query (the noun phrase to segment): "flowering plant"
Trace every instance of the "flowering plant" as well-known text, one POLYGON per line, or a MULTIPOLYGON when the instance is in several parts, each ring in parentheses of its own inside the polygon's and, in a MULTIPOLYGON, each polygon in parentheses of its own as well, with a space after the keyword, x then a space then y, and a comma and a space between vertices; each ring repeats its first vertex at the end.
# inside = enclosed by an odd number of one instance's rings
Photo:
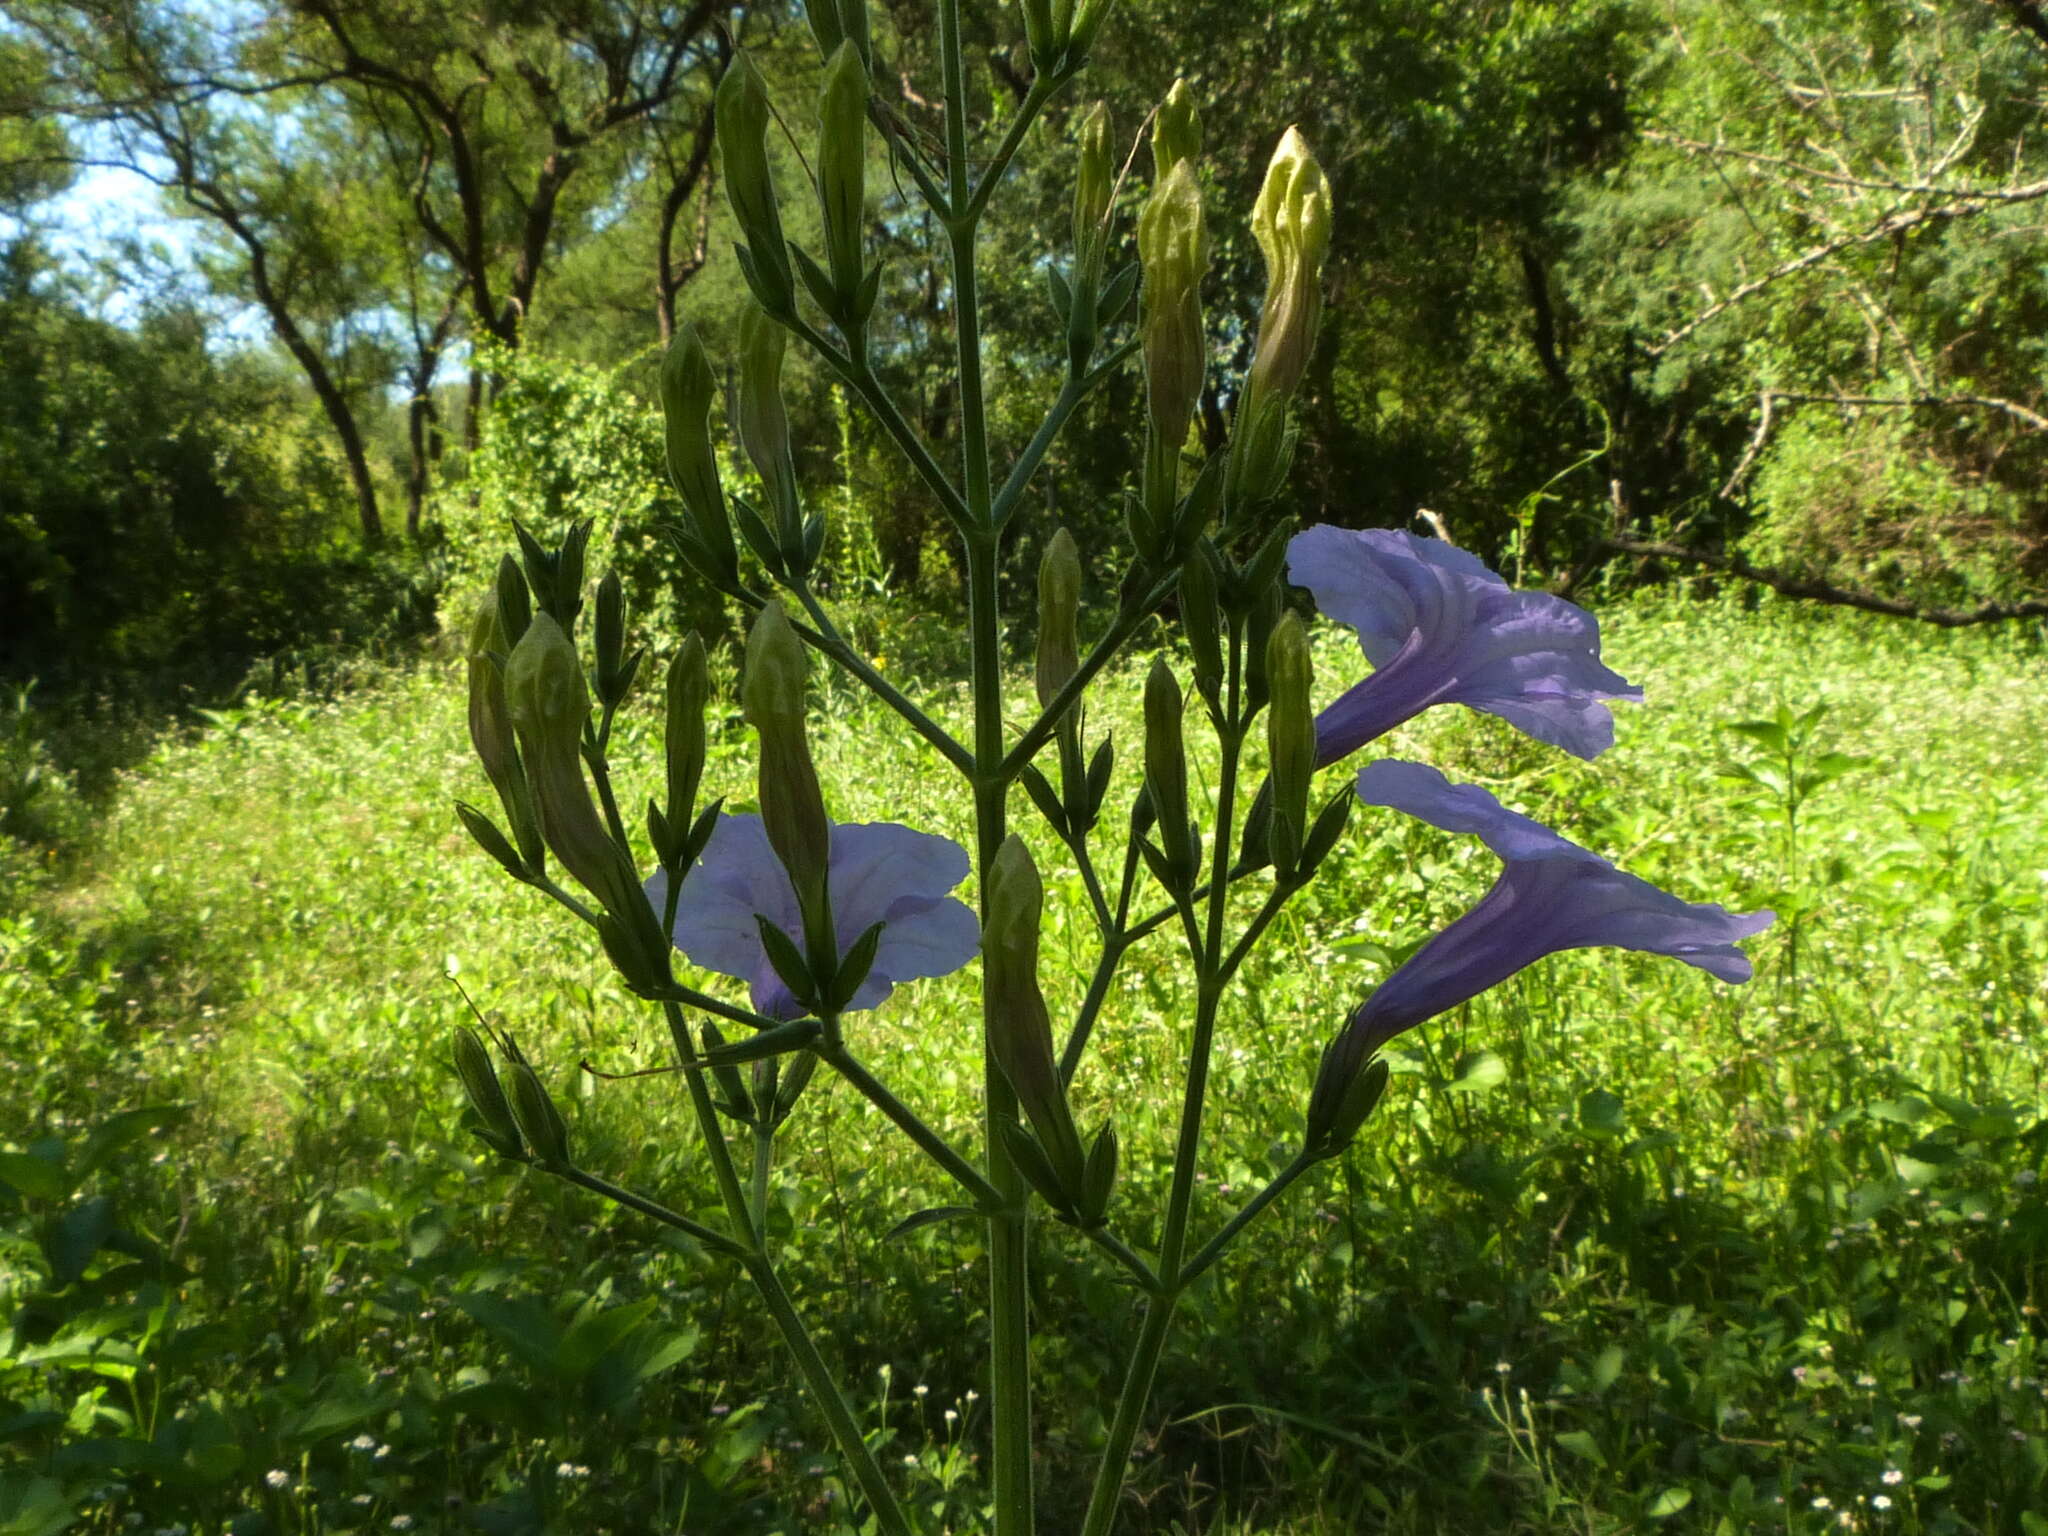
POLYGON ((1152 122, 1153 187, 1138 223, 1136 268, 1106 271, 1113 166, 1104 114, 1082 119, 1071 263, 1054 277, 1065 330, 1066 380, 1039 433, 1000 474, 989 453, 976 303, 977 225, 1035 117, 1082 69, 1108 0, 1024 0, 1032 83, 998 145, 972 149, 964 105, 958 0, 938 0, 948 130, 942 154, 903 139, 868 94, 874 52, 863 0, 819 1, 808 12, 827 60, 814 165, 823 256, 786 241, 765 145, 773 114, 761 76, 742 52, 719 87, 718 149, 752 298, 729 418, 764 488, 759 507, 723 489, 708 420, 717 376, 695 331, 682 329, 661 374, 669 468, 686 516, 675 542, 708 585, 752 614, 740 698, 758 749, 757 815, 702 803, 709 672, 697 637, 684 638, 666 673, 665 789, 636 840, 611 785, 610 728, 643 660, 625 652, 624 595, 614 577, 597 585, 586 659, 575 633, 585 605, 583 534, 546 549, 523 531, 470 635, 470 733, 509 830, 465 804, 463 822, 507 872, 588 923, 628 986, 659 1009, 725 1207, 718 1216, 679 1213, 579 1165, 542 1077, 509 1040, 458 1031, 454 1053, 482 1136, 491 1147, 691 1235, 744 1270, 777 1325, 879 1531, 913 1528, 769 1253, 764 1204, 776 1136, 820 1068, 842 1076, 925 1152, 987 1231, 993 1529, 1002 1536, 1034 1530, 1027 1260, 1038 1211, 1070 1226, 1135 1283, 1145 1302, 1081 1529, 1106 1536, 1178 1301, 1248 1225, 1312 1165, 1343 1154, 1379 1103, 1389 1076, 1382 1045, 1556 950, 1604 944, 1673 956, 1731 982, 1750 974, 1735 943, 1771 921, 1679 901, 1432 768, 1379 760, 1358 771, 1355 798, 1483 838, 1505 866, 1492 891, 1395 971, 1333 1034, 1310 1088, 1299 1154, 1198 1245, 1196 1194, 1211 1053, 1235 975, 1287 903, 1314 879, 1345 830, 1355 796, 1343 787, 1316 805, 1315 776, 1429 707, 1461 702, 1586 759, 1613 741, 1607 702, 1640 693, 1602 663, 1592 616, 1551 594, 1515 591, 1474 557, 1440 540, 1322 525, 1291 534, 1272 510, 1294 448, 1289 412, 1314 341, 1331 220, 1331 187, 1299 133, 1283 138, 1252 216, 1270 284, 1227 451, 1191 460, 1188 435, 1209 366, 1200 300, 1209 255, 1196 109, 1177 85, 1152 122), (868 409, 945 509, 963 551, 968 597, 973 731, 963 741, 893 686, 844 638, 812 578, 826 530, 797 485, 778 375, 790 338, 811 349, 868 409), (1039 574, 1034 713, 1020 731, 1008 724, 996 557, 1049 447, 1077 406, 1136 359, 1145 373, 1147 440, 1136 460, 1119 605, 1084 654, 1079 639, 1080 551, 1064 531, 1049 538, 1039 574), (1178 930, 1194 988, 1167 1205, 1156 1217, 1118 1205, 1119 1137, 1112 1122, 1083 1137, 1067 1100, 1126 955, 1159 929, 1178 930), (872 366, 867 328, 880 285, 863 241, 871 130, 948 235, 958 347, 962 463, 949 472, 898 409, 872 366), (974 850, 909 826, 834 824, 807 742, 808 653, 816 652, 882 699, 972 796, 974 850), (980 956, 984 1121, 979 1147, 954 1146, 855 1056, 842 1022, 903 986, 970 966, 980 956), (1041 876, 1011 813, 1027 803, 1079 868, 1101 947, 1084 1002, 1058 1035, 1040 983, 1041 876), (1084 694, 1171 598, 1187 661, 1156 660, 1144 684, 1143 784, 1122 822, 1105 816, 1114 749, 1085 741, 1084 694), (1373 672, 1316 713, 1310 646, 1289 582, 1357 634, 1373 672), (1219 747, 1216 793, 1198 804, 1186 764, 1187 678, 1219 747), (675 957, 747 984, 746 1004, 698 984, 675 957), (978 913, 951 894, 975 873, 978 913), (1263 888, 1248 916, 1230 897, 1263 888), (1136 326, 1114 338, 1135 292, 1136 326))

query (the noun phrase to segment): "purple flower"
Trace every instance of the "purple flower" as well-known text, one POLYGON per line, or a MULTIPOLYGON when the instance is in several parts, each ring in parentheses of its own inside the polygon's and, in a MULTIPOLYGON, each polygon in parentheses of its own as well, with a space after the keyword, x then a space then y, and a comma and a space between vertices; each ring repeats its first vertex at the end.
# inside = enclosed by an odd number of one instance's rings
POLYGON ((1550 593, 1516 591, 1475 557, 1444 541, 1391 530, 1352 530, 1317 524, 1288 544, 1288 579, 1310 590, 1321 613, 1353 627, 1375 672, 1327 707, 1317 719, 1317 766, 1334 762, 1437 703, 1460 703, 1497 716, 1536 738, 1589 760, 1613 744, 1613 720, 1602 699, 1641 699, 1641 692, 1599 661, 1598 623, 1589 613, 1550 593))
MULTIPOLYGON (((971 909, 947 894, 969 874, 968 855, 952 840, 890 823, 832 825, 827 879, 836 938, 841 957, 871 925, 885 923, 872 966, 846 1011, 875 1008, 903 981, 946 975, 966 964, 978 950, 979 928, 971 909)), ((802 924, 795 890, 757 814, 721 815, 699 863, 682 885, 671 939, 694 964, 748 981, 755 1010, 774 1018, 797 1018, 805 1012, 768 961, 755 916, 760 914, 802 946, 802 924)), ((666 910, 667 872, 658 871, 644 885, 657 913, 666 910)))
POLYGON ((1352 1017, 1344 1033, 1360 1061, 1389 1038, 1461 1004, 1548 954, 1571 949, 1610 946, 1671 956, 1734 984, 1749 980, 1753 966, 1734 943, 1771 925, 1772 911, 1733 915, 1718 905, 1689 903, 1628 874, 1534 821, 1508 810, 1478 785, 1453 785, 1436 768, 1385 759, 1369 764, 1358 775, 1357 794, 1367 804, 1393 807, 1445 830, 1479 835, 1506 866, 1495 884, 1477 905, 1425 944, 1387 979, 1352 1017))

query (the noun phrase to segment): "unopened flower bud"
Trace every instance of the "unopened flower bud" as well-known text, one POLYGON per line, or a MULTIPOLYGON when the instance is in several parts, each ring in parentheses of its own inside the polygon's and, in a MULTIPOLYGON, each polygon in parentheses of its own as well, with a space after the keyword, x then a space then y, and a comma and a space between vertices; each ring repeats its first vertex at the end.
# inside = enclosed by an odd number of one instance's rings
POLYGON ((1067 45, 1070 59, 1078 60, 1090 50, 1108 15, 1114 0, 1079 0, 1079 4, 1072 4, 1070 0, 1063 0, 1060 10, 1072 9, 1072 20, 1067 32, 1067 45))
POLYGON ((1286 413, 1313 351, 1322 307, 1322 272, 1331 237, 1332 197, 1329 181, 1296 128, 1289 128, 1275 154, 1254 210, 1253 228, 1267 263, 1268 281, 1255 354, 1238 409, 1232 448, 1230 500, 1235 508, 1276 494, 1291 454, 1286 413))
POLYGON ((487 1049, 475 1032, 465 1027, 458 1027, 453 1031, 452 1048, 456 1067, 468 1101, 481 1123, 480 1134, 493 1149, 508 1157, 522 1157, 524 1150, 521 1136, 487 1049))
POLYGON ((1163 182, 1177 163, 1198 160, 1202 146, 1202 124, 1191 90, 1184 79, 1177 79, 1155 115, 1152 137, 1155 182, 1163 182))
POLYGON ((756 619, 749 635, 741 687, 742 710, 759 737, 759 808, 769 841, 790 876, 808 921, 822 911, 830 849, 830 828, 808 746, 805 720, 807 661, 802 644, 777 601, 769 601, 756 619))
POLYGON ((1057 45, 1053 27, 1053 0, 1021 0, 1028 48, 1034 57, 1043 57, 1057 45))
POLYGON ((697 631, 688 631, 668 671, 665 694, 666 824, 679 839, 687 831, 693 818, 707 750, 704 715, 709 689, 706 653, 697 631))
POLYGON ((581 735, 589 712, 588 692, 576 649, 552 615, 537 613, 507 661, 504 680, 509 713, 519 739, 543 838, 571 875, 609 906, 617 885, 615 866, 620 856, 591 799, 580 764, 581 735))
POLYGON ((849 304, 861 288, 865 276, 864 239, 866 132, 869 80, 858 48, 848 39, 833 52, 821 86, 817 170, 819 200, 830 276, 839 296, 849 304))
POLYGON ((778 322, 757 306, 746 306, 740 322, 740 364, 737 397, 737 426, 741 441, 779 512, 787 502, 793 517, 795 488, 789 426, 781 388, 781 374, 788 334, 778 322))
POLYGON ((1054 1054, 1049 1018, 1037 977, 1043 901, 1042 883, 1025 843, 1011 833, 987 869, 982 942, 991 1052, 1014 1091, 1063 1189, 1077 1195, 1082 1184, 1083 1158, 1054 1054))
POLYGON ((1110 148, 1110 118, 1105 104, 1098 101, 1089 108, 1080 125, 1072 220, 1073 243, 1080 263, 1091 270, 1098 269, 1114 184, 1115 169, 1110 148))
POLYGON ((550 1094, 531 1067, 522 1060, 509 1066, 510 1085, 509 1108, 518 1130, 538 1161, 544 1164, 568 1166, 569 1154, 566 1125, 550 1094))
POLYGON ((495 596, 483 600, 470 629, 468 645, 468 722, 472 745, 511 823, 522 861, 537 871, 543 859, 543 846, 506 698, 502 665, 509 649, 505 641, 498 601, 495 596))
POLYGON ((1307 831, 1309 789, 1315 768, 1315 732, 1311 696, 1313 678, 1312 661, 1306 630, 1298 616, 1289 610, 1273 626, 1266 644, 1266 678, 1270 696, 1267 718, 1269 769, 1274 789, 1269 847, 1275 865, 1283 874, 1291 872, 1307 831))
POLYGON ((1183 696, 1171 669, 1162 658, 1155 661, 1146 683, 1143 708, 1145 724, 1145 784, 1156 820, 1160 844, 1176 878, 1184 882, 1192 878, 1196 862, 1189 820, 1186 767, 1182 729, 1183 696))
POLYGON ((1305 1129, 1305 1150, 1315 1158, 1335 1157, 1349 1146, 1380 1101, 1391 1073, 1387 1061, 1368 1051, 1366 1030, 1348 1026, 1325 1050, 1312 1088, 1305 1129))
POLYGON ((709 425, 709 411, 717 390, 717 381, 700 336, 692 323, 679 328, 666 354, 660 374, 660 393, 664 416, 666 461, 669 477, 684 505, 696 540, 717 575, 729 581, 737 576, 736 552, 709 425))
POLYGON ((792 306, 793 286, 770 166, 768 136, 773 115, 764 81, 745 49, 736 53, 718 87, 715 108, 721 174, 735 218, 746 241, 743 266, 760 303, 775 313, 788 313, 792 306))
POLYGON ((1184 562, 1178 589, 1181 623, 1193 663, 1196 685, 1212 706, 1217 705, 1224 676, 1223 631, 1216 576, 1207 547, 1199 545, 1184 562))
POLYGON ((1048 544, 1041 559, 1038 576, 1039 613, 1035 677, 1036 692, 1041 709, 1047 708, 1079 667, 1077 620, 1082 574, 1077 546, 1070 532, 1062 526, 1048 544))
POLYGON ((1156 188, 1140 216, 1138 241, 1143 274, 1143 337, 1150 419, 1159 438, 1178 451, 1198 402, 1206 369, 1206 346, 1199 289, 1210 264, 1202 198, 1191 164, 1182 160, 1156 188))

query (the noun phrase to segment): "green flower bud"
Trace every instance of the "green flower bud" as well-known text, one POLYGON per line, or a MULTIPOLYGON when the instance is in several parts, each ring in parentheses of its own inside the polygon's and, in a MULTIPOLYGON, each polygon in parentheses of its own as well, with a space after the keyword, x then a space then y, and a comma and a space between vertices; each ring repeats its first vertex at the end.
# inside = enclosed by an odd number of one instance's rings
POLYGON ((864 237, 866 130, 869 82, 859 51, 851 40, 841 43, 832 54, 821 88, 817 169, 819 199, 830 275, 839 296, 850 303, 860 290, 865 276, 864 237))
POLYGON ((1200 289, 1210 261, 1201 194, 1190 162, 1182 159, 1155 188, 1140 218, 1138 236, 1143 279, 1142 333, 1152 447, 1148 460, 1146 506, 1156 523, 1164 523, 1174 498, 1172 473, 1201 395, 1207 362, 1200 289))
POLYGON ((1163 182, 1178 162, 1198 160, 1202 147, 1202 124, 1191 90, 1184 79, 1177 79, 1155 115, 1152 138, 1156 182, 1163 182))
POLYGON ((1083 1177, 1083 1154, 1055 1059, 1049 1017, 1037 976, 1043 901, 1043 885, 1027 847, 1016 834, 1008 835, 986 872, 982 941, 990 1049, 1046 1153, 1061 1188, 1078 1195, 1083 1177))
POLYGON ((1291 873, 1307 831, 1309 791, 1315 768, 1315 727, 1311 699, 1313 669, 1306 629, 1297 615, 1289 610, 1272 627, 1266 645, 1266 678, 1270 696, 1267 723, 1269 769, 1274 789, 1270 848, 1275 866, 1283 874, 1291 873))
POLYGON ((719 387, 696 326, 686 324, 678 330, 666 354, 660 374, 660 393, 665 423, 666 464, 670 479, 684 504, 693 531, 717 573, 729 580, 737 578, 736 552, 709 424, 710 409, 719 387))
POLYGON ((830 828, 808 746, 805 719, 807 660, 802 643, 789 623, 779 601, 769 601, 756 619, 749 634, 741 687, 742 710, 759 737, 759 808, 769 841, 792 879, 809 930, 823 911, 830 849, 830 828))
POLYGON ((1046 546, 1038 572, 1039 615, 1035 675, 1036 692, 1041 709, 1049 708, 1060 690, 1079 668, 1077 620, 1082 574, 1077 546, 1070 532, 1062 526, 1046 546))
POLYGON ((1196 685, 1212 707, 1219 707, 1225 665, 1222 642, 1223 624, 1219 608, 1218 585, 1208 549, 1199 545, 1184 562, 1178 589, 1181 624, 1190 649, 1196 685))
POLYGON ((544 863, 543 844, 506 697, 501 661, 507 651, 498 598, 492 596, 481 602, 468 636, 468 726, 473 747, 512 825, 522 861, 537 872, 544 863))
POLYGON ((1305 1150, 1317 1158, 1335 1157, 1349 1146, 1380 1101, 1391 1073, 1385 1058, 1364 1059, 1363 1031, 1345 1030, 1325 1049, 1312 1089, 1305 1129, 1305 1150))
POLYGON ((1286 414, 1313 351, 1322 307, 1322 271, 1331 238, 1332 198, 1329 182, 1297 129, 1289 128, 1276 152, 1254 210, 1253 227, 1267 264, 1268 282, 1255 354, 1235 418, 1228 499, 1234 510, 1277 493, 1293 449, 1286 414))
POLYGON ((1098 275, 1105 230, 1114 185, 1115 169, 1110 146, 1110 120, 1106 105, 1098 100, 1088 110, 1081 120, 1072 217, 1073 242, 1081 266, 1098 275))
POLYGON ((1072 11, 1072 21, 1066 35, 1070 60, 1078 60, 1091 48, 1109 13, 1114 0, 1080 0, 1078 5, 1072 4, 1072 0, 1065 0, 1060 9, 1072 11))
POLYGON ((452 1049, 456 1067, 468 1100, 480 1122, 484 1139, 495 1150, 506 1156, 521 1157, 524 1151, 522 1139, 487 1049, 475 1032, 466 1027, 457 1027, 453 1032, 452 1049))
POLYGON ((1057 46, 1053 26, 1053 9, 1051 0, 1021 0, 1028 47, 1035 59, 1051 52, 1057 46))
POLYGON ((1145 746, 1145 779, 1157 825, 1160 843, 1175 877, 1184 882, 1192 878, 1196 863, 1189 820, 1187 777, 1182 731, 1183 696, 1172 671, 1163 659, 1156 659, 1148 677, 1144 694, 1145 746))
MULTIPOLYGON (((741 442, 786 524, 795 517, 795 482, 788 421, 781 388, 781 373, 788 335, 781 325, 756 305, 744 308, 740 326, 740 370, 737 397, 737 426, 741 442)), ((786 542, 790 531, 786 525, 783 531, 786 542)))
POLYGON ((704 715, 709 689, 706 653, 697 631, 688 631, 668 671, 665 694, 666 823, 680 839, 693 819, 707 751, 704 715))
POLYGON ((520 1060, 511 1064, 509 1106, 518 1130, 538 1161, 544 1164, 567 1166, 570 1160, 565 1122, 548 1091, 528 1064, 520 1060))
POLYGON ((792 306, 793 286, 770 166, 768 136, 773 115, 765 83, 746 50, 735 54, 719 85, 715 105, 720 169, 732 210, 746 242, 745 271, 762 305, 775 313, 788 313, 792 306))
POLYGON ((541 833, 563 866, 612 913, 629 922, 642 915, 656 928, 631 863, 612 838, 592 800, 581 766, 581 739, 590 704, 582 667, 573 643, 549 614, 537 614, 508 660, 505 675, 506 698, 528 773, 541 833))

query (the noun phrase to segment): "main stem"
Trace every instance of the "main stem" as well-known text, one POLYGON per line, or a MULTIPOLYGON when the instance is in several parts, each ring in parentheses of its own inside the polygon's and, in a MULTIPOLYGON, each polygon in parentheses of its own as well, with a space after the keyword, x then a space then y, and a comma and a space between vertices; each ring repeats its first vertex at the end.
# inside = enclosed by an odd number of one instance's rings
MULTIPOLYGON (((972 182, 966 123, 967 98, 958 0, 940 0, 939 19, 944 82, 952 264, 960 398, 974 713, 974 795, 983 920, 987 917, 987 877, 1005 837, 1007 788, 1002 713, 1001 630, 997 599, 998 534, 994 521, 981 362, 976 261, 978 210, 971 206, 972 182)), ((1027 1219, 1023 1181, 1004 1148, 996 1122, 1017 1117, 1016 1097, 986 1043, 992 1011, 984 991, 985 1136, 990 1180, 1005 1204, 989 1218, 990 1385, 995 1536, 1034 1536, 1028 1310, 1027 1219)))

